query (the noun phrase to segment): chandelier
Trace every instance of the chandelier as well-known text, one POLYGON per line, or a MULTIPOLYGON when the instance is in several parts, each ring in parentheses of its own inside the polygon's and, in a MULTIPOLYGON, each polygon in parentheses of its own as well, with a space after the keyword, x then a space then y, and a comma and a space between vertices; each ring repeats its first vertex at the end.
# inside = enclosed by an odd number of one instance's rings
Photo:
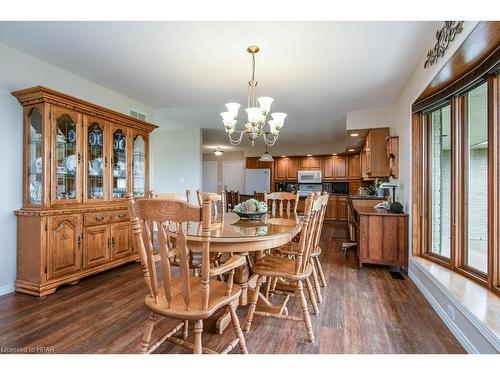
POLYGON ((237 118, 239 109, 241 105, 237 103, 226 103, 227 112, 221 112, 222 121, 229 138, 231 144, 236 145, 240 144, 245 133, 250 140, 253 146, 256 139, 261 135, 266 145, 273 146, 277 140, 280 132, 284 125, 284 120, 287 114, 280 112, 270 113, 271 119, 268 120, 268 116, 273 98, 267 97, 260 97, 256 99, 256 88, 258 83, 255 79, 255 54, 259 52, 259 46, 250 46, 246 49, 252 56, 252 72, 251 79, 248 83, 248 95, 246 112, 247 114, 247 121, 243 130, 236 129, 237 118))

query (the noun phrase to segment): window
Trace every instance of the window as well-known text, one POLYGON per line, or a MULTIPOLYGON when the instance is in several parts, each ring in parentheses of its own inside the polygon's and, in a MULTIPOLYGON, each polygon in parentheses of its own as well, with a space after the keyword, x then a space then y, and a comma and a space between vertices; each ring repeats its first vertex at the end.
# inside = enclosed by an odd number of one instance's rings
POLYGON ((464 218, 463 222, 465 226, 464 231, 464 265, 486 275, 488 266, 488 131, 487 84, 485 83, 465 94, 464 133, 464 166, 463 170, 464 176, 464 218))
POLYGON ((429 245, 428 252, 446 258, 450 258, 451 244, 451 172, 451 129, 450 125, 451 119, 450 104, 444 107, 433 111, 428 115, 428 146, 429 190, 428 211, 430 219, 430 225, 428 230, 429 238, 429 245))

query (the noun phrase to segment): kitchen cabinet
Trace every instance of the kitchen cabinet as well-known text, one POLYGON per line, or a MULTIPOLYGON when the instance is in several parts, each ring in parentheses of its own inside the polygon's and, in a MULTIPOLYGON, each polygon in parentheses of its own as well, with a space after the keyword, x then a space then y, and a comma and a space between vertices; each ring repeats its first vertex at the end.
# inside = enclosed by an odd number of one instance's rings
POLYGON ((362 178, 361 174, 360 155, 361 154, 357 154, 353 155, 348 156, 348 171, 349 171, 348 175, 349 179, 358 179, 362 178))
POLYGON ((337 220, 347 221, 348 217, 348 216, 347 210, 348 212, 347 204, 347 197, 345 196, 338 196, 337 199, 337 220))
POLYGON ((390 135, 389 128, 378 128, 369 130, 363 150, 364 150, 364 171, 367 177, 371 178, 380 177, 390 177, 389 166, 389 160, 387 156, 387 151, 386 138, 390 135))
POLYGON ((325 213, 325 220, 336 220, 347 221, 347 196, 343 195, 330 195, 329 199, 325 213))
POLYGON ((303 157, 299 159, 299 170, 314 170, 321 169, 321 158, 312 156, 308 157, 303 157))
POLYGON ((299 165, 299 162, 297 158, 286 157, 282 157, 275 160, 274 164, 275 176, 274 181, 297 181, 297 173, 299 165))
POLYGON ((348 160, 346 156, 326 156, 322 158, 322 176, 323 180, 344 180, 348 178, 348 160))
POLYGON ((287 180, 292 181, 296 181, 298 177, 297 175, 298 169, 298 159, 296 158, 285 158, 289 160, 287 160, 287 180))
POLYGON ((260 162, 259 157, 247 157, 246 160, 246 168, 249 169, 272 169, 273 165, 273 162, 267 161, 261 161, 260 162))
POLYGON ((17 272, 15 291, 31 294, 39 297, 54 293, 59 285, 75 283, 81 278, 139 259, 138 254, 133 252, 125 195, 130 192, 137 197, 144 197, 149 189, 149 135, 157 126, 41 86, 37 86, 12 93, 23 107, 24 150, 23 169, 23 207, 16 211, 18 234, 17 258, 22 260, 17 272), (115 239, 116 248, 112 252, 110 240, 115 239))

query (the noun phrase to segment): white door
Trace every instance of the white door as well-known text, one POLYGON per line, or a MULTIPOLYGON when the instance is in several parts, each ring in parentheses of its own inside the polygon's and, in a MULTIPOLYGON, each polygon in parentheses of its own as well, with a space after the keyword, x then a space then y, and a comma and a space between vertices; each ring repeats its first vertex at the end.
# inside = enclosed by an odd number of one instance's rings
POLYGON ((245 161, 223 161, 223 185, 227 191, 238 191, 242 193, 245 188, 245 161))
POLYGON ((217 162, 203 162, 202 175, 202 192, 213 192, 218 193, 217 184, 218 177, 217 174, 217 162))

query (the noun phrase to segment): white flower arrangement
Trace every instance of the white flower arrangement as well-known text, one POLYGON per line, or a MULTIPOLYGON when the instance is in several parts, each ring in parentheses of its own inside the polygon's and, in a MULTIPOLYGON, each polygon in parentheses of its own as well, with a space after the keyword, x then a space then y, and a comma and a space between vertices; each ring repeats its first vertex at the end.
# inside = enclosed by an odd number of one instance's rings
POLYGON ((268 210, 267 204, 264 202, 260 202, 257 200, 252 198, 240 203, 234 207, 233 211, 241 213, 266 213, 268 210))

